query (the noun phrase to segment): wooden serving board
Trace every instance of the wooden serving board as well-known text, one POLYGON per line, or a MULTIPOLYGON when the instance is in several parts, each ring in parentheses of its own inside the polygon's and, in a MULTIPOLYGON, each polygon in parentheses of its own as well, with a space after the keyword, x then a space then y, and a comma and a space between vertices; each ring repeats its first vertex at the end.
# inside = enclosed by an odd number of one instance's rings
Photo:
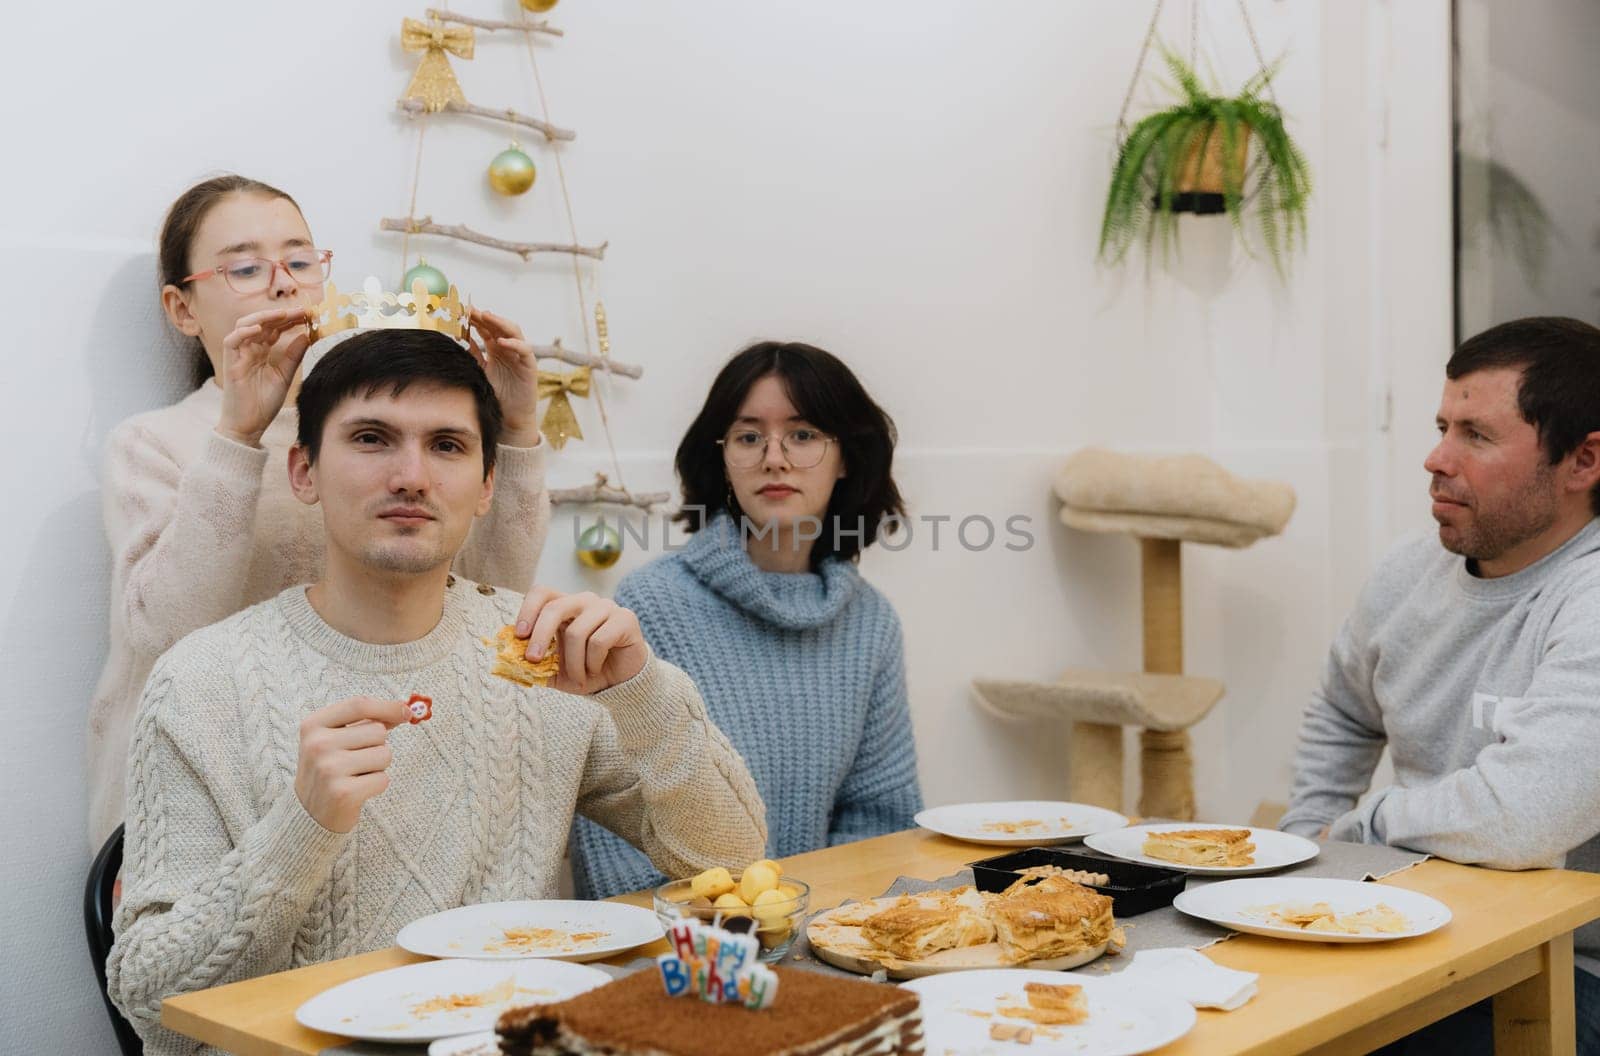
POLYGON ((903 980, 950 972, 978 969, 1017 968, 1052 971, 1074 968, 1093 961, 1104 954, 1109 942, 1067 956, 1017 963, 1007 961, 998 942, 946 950, 916 961, 905 961, 864 940, 859 924, 842 923, 838 920, 861 920, 894 904, 902 896, 887 896, 838 907, 817 915, 807 926, 807 937, 817 957, 830 965, 866 976, 885 969, 890 979, 903 980))

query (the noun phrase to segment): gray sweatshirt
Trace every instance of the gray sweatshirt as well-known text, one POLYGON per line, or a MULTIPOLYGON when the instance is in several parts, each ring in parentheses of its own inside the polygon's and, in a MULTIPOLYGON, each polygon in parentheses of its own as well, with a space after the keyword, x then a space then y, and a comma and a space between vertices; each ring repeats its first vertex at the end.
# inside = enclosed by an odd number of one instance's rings
MULTIPOLYGON (((1383 558, 1330 650, 1320 689, 1311 698, 1302 723, 1290 806, 1280 827, 1311 837, 1329 824, 1332 839, 1407 847, 1454 861, 1503 869, 1555 867, 1600 871, 1600 580, 1600 518, 1594 519, 1558 550, 1517 574, 1484 580, 1469 573, 1465 559, 1445 551, 1433 533, 1405 541, 1383 558), (1386 741, 1391 751, 1396 782, 1355 806, 1368 786, 1386 741)), ((1587 969, 1600 970, 1600 923, 1579 930, 1576 944, 1587 969)))

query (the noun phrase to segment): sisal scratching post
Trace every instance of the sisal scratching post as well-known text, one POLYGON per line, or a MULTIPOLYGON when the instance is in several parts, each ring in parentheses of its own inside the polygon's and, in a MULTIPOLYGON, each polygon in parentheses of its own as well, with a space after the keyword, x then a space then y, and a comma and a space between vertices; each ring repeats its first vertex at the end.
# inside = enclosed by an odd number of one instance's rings
MULTIPOLYGON (((1183 671, 1181 548, 1180 540, 1140 537, 1143 641, 1143 667, 1147 673, 1181 675, 1183 671)), ((1185 730, 1157 730, 1141 729, 1141 793, 1138 808, 1141 815, 1193 821, 1195 815, 1193 771, 1189 736, 1185 730)))
POLYGON ((1069 791, 1070 800, 1116 811, 1121 809, 1123 794, 1124 751, 1122 726, 1076 720, 1072 726, 1068 757, 1069 791))

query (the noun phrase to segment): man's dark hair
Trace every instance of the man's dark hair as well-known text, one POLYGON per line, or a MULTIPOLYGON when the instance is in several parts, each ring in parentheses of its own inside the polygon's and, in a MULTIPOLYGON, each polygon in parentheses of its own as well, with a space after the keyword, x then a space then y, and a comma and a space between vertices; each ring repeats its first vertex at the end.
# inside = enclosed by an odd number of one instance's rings
MULTIPOLYGON (((676 470, 682 486, 685 506, 675 517, 692 532, 702 529, 715 514, 731 506, 723 450, 717 442, 725 437, 753 385, 764 376, 776 376, 800 417, 837 440, 847 475, 835 483, 823 521, 823 531, 812 547, 810 563, 814 570, 829 556, 855 562, 862 549, 875 541, 884 518, 904 516, 904 503, 891 474, 896 432, 890 416, 875 403, 849 368, 831 353, 805 343, 764 341, 751 345, 734 356, 717 375, 702 409, 690 425, 676 453, 676 470)), ((740 510, 728 509, 736 519, 740 510)))
POLYGON ((330 350, 307 375, 298 394, 298 443, 307 450, 309 461, 316 463, 327 418, 342 400, 357 394, 368 398, 386 387, 397 397, 414 383, 466 390, 472 394, 476 405, 485 478, 493 467, 502 423, 502 407, 483 369, 473 355, 442 332, 418 330, 375 330, 349 337, 330 350))
MULTIPOLYGON (((1548 460, 1554 465, 1578 447, 1589 434, 1600 430, 1600 329, 1570 317, 1529 317, 1500 324, 1465 341, 1447 363, 1446 374, 1451 381, 1485 369, 1507 368, 1521 370, 1517 401, 1522 419, 1535 427, 1548 460)), ((1600 516, 1600 483, 1590 494, 1592 512, 1600 516)))

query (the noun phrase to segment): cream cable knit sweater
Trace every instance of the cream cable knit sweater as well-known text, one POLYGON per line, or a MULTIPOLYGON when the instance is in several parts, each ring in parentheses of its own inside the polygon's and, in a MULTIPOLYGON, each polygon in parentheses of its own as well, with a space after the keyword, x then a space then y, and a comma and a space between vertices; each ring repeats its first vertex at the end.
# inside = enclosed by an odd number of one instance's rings
POLYGON ((490 675, 492 652, 479 641, 516 616, 522 597, 456 579, 447 590, 443 617, 432 633, 413 643, 377 647, 345 637, 321 620, 299 586, 185 638, 156 663, 139 707, 130 760, 124 891, 108 966, 109 993, 144 1037, 149 1056, 202 1052, 200 1044, 158 1026, 162 998, 391 945, 399 928, 424 915, 465 904, 555 896, 567 833, 575 812, 591 817, 643 848, 662 872, 681 877, 715 865, 736 867, 761 856, 766 838, 763 804, 741 759, 711 722, 690 678, 653 655, 635 678, 589 698, 520 686, 490 675), (391 787, 365 805, 358 826, 348 835, 326 831, 304 811, 293 789, 301 718, 323 705, 358 694, 403 698, 416 691, 433 697, 432 719, 392 731, 391 787))
MULTIPOLYGON (((292 403, 274 420, 256 449, 223 439, 213 431, 221 410, 221 389, 209 381, 179 403, 129 418, 109 437, 103 484, 103 513, 112 556, 109 652, 91 705, 88 734, 89 839, 96 849, 123 818, 126 753, 139 696, 154 660, 186 634, 271 597, 292 584, 315 581, 322 573, 324 545, 320 509, 298 503, 288 488, 286 457, 296 435, 297 417, 292 403)), ((532 448, 500 447, 497 454, 496 493, 492 510, 475 524, 454 566, 470 579, 525 590, 532 581, 550 517, 544 486, 544 445, 532 448)))

